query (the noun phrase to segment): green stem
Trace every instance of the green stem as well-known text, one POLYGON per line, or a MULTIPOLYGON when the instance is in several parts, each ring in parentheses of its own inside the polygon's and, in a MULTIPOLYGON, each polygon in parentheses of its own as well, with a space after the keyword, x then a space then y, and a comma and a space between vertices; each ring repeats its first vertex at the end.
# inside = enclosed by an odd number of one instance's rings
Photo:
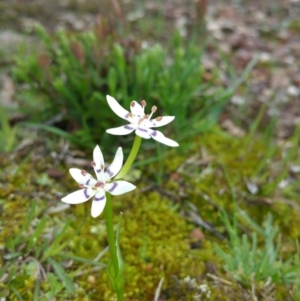
POLYGON ((126 161, 118 175, 113 179, 115 180, 120 179, 124 177, 127 173, 131 167, 136 157, 140 147, 142 138, 140 136, 136 135, 135 138, 131 151, 126 161))
POLYGON ((117 250, 115 242, 113 224, 113 219, 112 208, 111 197, 109 193, 106 193, 106 203, 104 211, 107 234, 109 246, 110 253, 115 273, 115 275, 117 275, 119 270, 118 265, 117 250))
MULTIPOLYGON (((111 265, 108 266, 108 271, 111 283, 117 295, 117 301, 123 301, 124 299, 123 289, 124 283, 124 265, 121 256, 119 246, 119 241, 118 237, 120 229, 120 219, 119 222, 116 240, 115 238, 113 226, 113 216, 111 198, 110 194, 106 192, 106 203, 104 211, 106 228, 107 232, 109 246, 111 258, 111 265)), ((142 138, 136 135, 131 151, 127 159, 120 172, 114 179, 115 180, 122 178, 125 176, 131 167, 136 157, 140 147, 142 138)))
MULTIPOLYGON (((121 277, 124 277, 123 272, 121 268, 122 260, 122 259, 118 257, 117 246, 116 241, 115 243, 115 238, 113 226, 113 217, 112 206, 111 197, 109 193, 106 193, 106 203, 104 211, 107 234, 112 265, 113 265, 114 273, 114 281, 118 282, 118 276, 121 272, 121 277)), ((119 286, 117 282, 113 286, 114 290, 117 295, 117 300, 120 301, 124 301, 123 285, 119 286)), ((110 271, 107 272, 110 273, 110 271)))
POLYGON ((119 291, 115 292, 117 293, 117 300, 120 301, 124 301, 124 297, 123 292, 119 291))
POLYGON ((160 143, 155 144, 157 145, 157 149, 158 165, 158 171, 156 176, 157 182, 157 183, 160 187, 162 185, 163 169, 163 162, 162 158, 163 160, 162 148, 160 143))

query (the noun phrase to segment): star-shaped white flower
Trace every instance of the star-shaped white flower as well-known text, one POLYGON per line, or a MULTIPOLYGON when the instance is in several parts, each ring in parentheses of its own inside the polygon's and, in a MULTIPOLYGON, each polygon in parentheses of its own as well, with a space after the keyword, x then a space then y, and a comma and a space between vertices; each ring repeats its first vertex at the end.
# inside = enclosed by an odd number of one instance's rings
POLYGON ((131 123, 130 124, 115 128, 109 129, 106 132, 110 134, 117 135, 127 135, 135 130, 136 135, 146 139, 154 138, 157 141, 172 147, 178 146, 178 143, 166 137, 159 131, 151 128, 163 126, 169 123, 174 120, 175 116, 170 116, 158 117, 154 119, 150 119, 157 109, 156 105, 152 107, 150 115, 146 115, 144 111, 146 105, 146 101, 142 100, 141 105, 135 101, 132 101, 130 107, 131 113, 123 108, 113 97, 107 95, 107 101, 110 107, 115 113, 115 114, 131 123))
POLYGON ((112 163, 106 170, 102 153, 98 145, 97 145, 93 152, 93 162, 91 162, 91 166, 93 167, 96 174, 96 179, 86 171, 75 168, 71 168, 69 171, 72 176, 79 185, 81 189, 70 194, 63 198, 62 201, 69 204, 79 204, 87 201, 94 196, 93 203, 92 201, 91 216, 96 217, 102 213, 106 203, 106 199, 105 192, 108 192, 113 195, 120 195, 133 190, 137 187, 126 181, 111 181, 111 179, 119 173, 123 163, 123 155, 122 148, 119 147, 112 163))

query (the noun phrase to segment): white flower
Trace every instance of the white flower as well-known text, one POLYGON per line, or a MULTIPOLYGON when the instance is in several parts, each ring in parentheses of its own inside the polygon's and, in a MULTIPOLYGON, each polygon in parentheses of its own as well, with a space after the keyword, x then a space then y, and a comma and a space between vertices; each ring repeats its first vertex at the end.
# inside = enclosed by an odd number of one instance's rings
POLYGON ((102 153, 98 145, 94 148, 93 157, 94 161, 90 163, 94 169, 97 179, 85 171, 76 168, 72 168, 69 170, 71 175, 79 185, 81 189, 70 194, 63 198, 62 201, 69 204, 79 204, 87 201, 94 196, 93 203, 92 201, 91 216, 96 217, 102 213, 106 203, 106 199, 105 192, 108 192, 113 195, 120 195, 133 190, 137 187, 126 181, 111 181, 112 178, 117 175, 121 168, 123 163, 123 155, 122 148, 119 147, 112 163, 106 170, 102 153))
POLYGON ((115 113, 115 114, 129 122, 130 124, 115 128, 109 129, 106 132, 110 134, 117 135, 127 135, 135 130, 136 135, 146 139, 154 138, 157 141, 172 147, 178 146, 178 143, 164 136, 163 133, 152 128, 163 126, 169 123, 174 120, 175 116, 170 116, 158 117, 151 120, 152 115, 157 109, 156 105, 152 107, 150 116, 145 114, 144 109, 146 106, 146 101, 142 100, 141 105, 135 101, 132 101, 130 107, 131 113, 123 108, 113 97, 107 95, 107 101, 110 107, 115 113))

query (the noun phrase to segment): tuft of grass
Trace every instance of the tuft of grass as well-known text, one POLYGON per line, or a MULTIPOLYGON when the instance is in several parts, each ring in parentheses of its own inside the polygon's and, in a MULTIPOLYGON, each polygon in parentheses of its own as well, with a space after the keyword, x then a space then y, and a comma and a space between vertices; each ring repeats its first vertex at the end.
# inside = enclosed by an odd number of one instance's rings
POLYGON ((15 147, 18 141, 18 136, 17 138, 18 131, 17 127, 14 127, 10 125, 8 117, 4 109, 0 107, 0 152, 10 153, 15 147))
MULTIPOLYGON (((19 87, 17 97, 23 109, 28 115, 30 121, 39 124, 42 129, 51 131, 70 139, 69 134, 73 134, 72 142, 89 147, 103 135, 107 128, 119 125, 119 119, 115 118, 107 104, 105 98, 107 94, 114 96, 123 106, 129 108, 130 103, 134 98, 138 101, 144 99, 148 101, 148 106, 157 105, 160 114, 176 116, 176 121, 170 125, 173 130, 183 138, 208 129, 215 123, 219 114, 240 82, 238 75, 231 76, 231 82, 227 88, 222 87, 222 75, 218 69, 210 70, 208 78, 202 60, 205 44, 199 44, 196 40, 192 39, 188 42, 177 33, 173 35, 168 45, 152 44, 144 48, 137 42, 120 43, 111 36, 100 37, 94 32, 86 32, 72 35, 61 32, 52 37, 39 25, 36 30, 44 46, 44 51, 27 56, 21 53, 15 58, 16 65, 12 70, 12 74, 19 87), (50 129, 54 127, 59 130, 50 129)), ((245 78, 252 67, 253 61, 241 78, 245 78)), ((107 145, 112 142, 102 138, 102 143, 107 145)))
POLYGON ((299 282, 299 262, 295 256, 284 261, 280 255, 281 244, 278 235, 279 231, 278 227, 274 226, 272 217, 269 213, 262 228, 243 211, 239 214, 246 220, 248 224, 253 230, 250 237, 245 234, 241 235, 237 227, 229 219, 224 210, 221 216, 227 232, 229 236, 229 245, 226 251, 216 244, 215 249, 218 255, 222 258, 225 263, 224 269, 229 273, 231 277, 247 286, 251 286, 252 283, 261 283, 264 287, 273 283, 295 284, 299 282))
POLYGON ((21 300, 19 296, 27 296, 27 298, 32 298, 38 294, 41 280, 46 279, 48 276, 43 266, 48 264, 50 268, 54 270, 53 277, 58 277, 61 281, 62 287, 66 287, 68 293, 74 293, 74 287, 70 278, 65 272, 61 264, 51 258, 53 256, 57 256, 60 252, 68 243, 68 241, 61 242, 66 236, 66 232, 71 221, 66 221, 62 228, 53 229, 52 238, 48 240, 42 237, 49 231, 49 221, 45 215, 41 219, 37 219, 36 202, 31 202, 27 215, 24 219, 20 230, 14 235, 7 237, 5 244, 6 253, 3 257, 6 263, 0 271, 0 275, 6 273, 5 282, 9 289, 21 300), (26 286, 33 281, 34 287, 34 296, 29 292, 26 293, 26 286), (21 286, 22 280, 22 273, 28 276, 28 283, 23 284, 25 287, 21 286), (34 227, 28 236, 28 231, 34 224, 34 227))
POLYGON ((71 273, 66 271, 66 262, 70 261, 82 262, 80 269, 84 266, 94 266, 98 268, 104 268, 106 265, 98 261, 91 260, 78 256, 72 256, 65 252, 74 236, 80 231, 82 224, 75 230, 70 219, 62 220, 56 219, 56 226, 48 214, 44 215, 40 217, 43 212, 38 206, 36 201, 32 201, 29 207, 26 215, 22 217, 22 223, 19 230, 13 229, 11 235, 7 234, 9 221, 4 219, 4 227, 2 235, 6 238, 4 242, 4 254, 1 260, 3 260, 0 270, 0 277, 2 281, 1 289, 6 288, 10 293, 10 297, 14 296, 19 300, 38 300, 43 291, 46 298, 53 298, 59 295, 64 298, 73 295, 76 289, 74 279, 79 270, 73 268, 71 273))
MULTIPOLYGON (((11 183, 0 188, 0 280, 0 290, 8 300, 40 300, 37 298, 66 300, 71 298, 73 300, 97 300, 103 298, 108 300, 112 297, 106 273, 101 270, 107 266, 108 256, 102 250, 107 250, 104 220, 90 218, 90 203, 69 208, 60 203, 61 192, 66 181, 59 183, 49 178, 47 182, 40 181, 39 176, 49 161, 42 161, 33 168, 34 162, 29 159, 16 171, 16 162, 11 162, 4 164, 0 179, 11 183)), ((205 268, 201 262, 195 264, 197 250, 191 252, 189 246, 189 233, 191 228, 180 216, 176 207, 167 199, 154 192, 145 192, 142 196, 134 194, 128 197, 117 197, 114 202, 114 210, 124 212, 124 222, 120 244, 126 265, 126 292, 128 299, 153 299, 157 284, 162 277, 166 277, 165 284, 168 288, 172 283, 171 274, 181 279, 187 276, 195 277, 205 268)), ((183 296, 189 292, 181 292, 183 296)), ((74 185, 70 178, 70 184, 74 185)))

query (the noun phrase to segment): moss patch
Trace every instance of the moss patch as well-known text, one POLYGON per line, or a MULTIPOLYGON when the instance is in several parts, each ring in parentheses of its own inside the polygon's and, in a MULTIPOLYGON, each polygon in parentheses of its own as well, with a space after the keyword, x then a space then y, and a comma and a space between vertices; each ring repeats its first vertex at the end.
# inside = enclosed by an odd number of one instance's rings
MULTIPOLYGON (((192 204, 200 218, 226 238, 225 228, 220 218, 220 207, 225 208, 229 215, 234 212, 235 204, 260 224, 268 212, 272 212, 276 223, 281 229, 282 238, 285 243, 280 253, 283 259, 288 258, 296 251, 292 240, 299 238, 298 223, 298 213, 290 204, 279 201, 282 195, 281 190, 275 187, 267 193, 261 188, 281 176, 283 168, 278 165, 282 157, 282 150, 277 146, 267 164, 259 167, 265 159, 266 143, 260 140, 236 139, 217 130, 193 140, 192 156, 171 151, 163 162, 163 182, 161 186, 153 185, 151 191, 141 192, 148 178, 157 179, 153 175, 157 170, 154 163, 147 170, 147 179, 142 177, 138 186, 141 190, 113 199, 116 223, 119 212, 123 211, 123 220, 121 236, 121 247, 126 267, 126 282, 125 286, 126 300, 152 300, 159 282, 164 277, 161 295, 164 300, 206 300, 200 288, 205 284, 210 290, 210 300, 225 300, 228 294, 231 300, 250 300, 253 288, 236 283, 231 276, 223 270, 223 263, 214 251, 213 243, 226 246, 228 241, 221 242, 212 232, 199 228, 203 236, 197 240, 191 236, 191 231, 196 227, 189 213, 192 204), (251 194, 246 185, 246 181, 255 181, 260 190, 255 194, 251 194), (217 279, 208 278, 207 273, 216 275, 217 279), (278 166, 273 169, 272 163, 278 166)), ((1 219, 0 252, 0 264, 6 267, 1 277, 2 281, 0 285, 3 296, 9 295, 10 300, 18 300, 17 293, 25 300, 31 300, 35 290, 49 298, 55 293, 56 298, 78 300, 115 300, 108 283, 105 268, 109 257, 108 252, 97 261, 92 261, 107 245, 105 227, 103 217, 96 219, 90 217, 90 202, 76 206, 64 207, 60 201, 61 197, 76 189, 76 185, 67 172, 67 168, 47 157, 41 157, 37 160, 30 157, 14 160, 6 156, 1 158, 2 167, 0 193, 1 219), (74 292, 56 271, 49 258, 58 262, 74 284, 74 292), (63 177, 55 180, 49 170, 53 167, 62 173, 63 177)), ((262 284, 254 283, 256 296, 260 296, 260 300, 277 300, 283 296, 288 299, 288 289, 295 290, 295 286, 276 282, 268 292, 262 284)))

